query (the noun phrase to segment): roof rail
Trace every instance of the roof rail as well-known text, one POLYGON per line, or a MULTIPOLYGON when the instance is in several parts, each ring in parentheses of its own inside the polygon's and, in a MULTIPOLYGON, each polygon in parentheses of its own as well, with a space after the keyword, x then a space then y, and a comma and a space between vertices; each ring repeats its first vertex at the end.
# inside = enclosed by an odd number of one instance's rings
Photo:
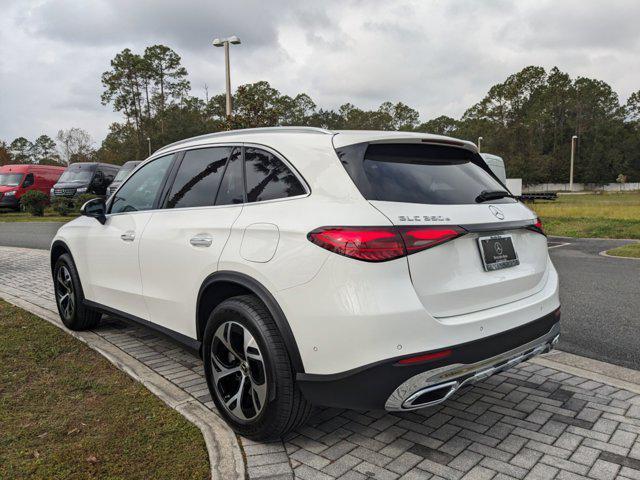
POLYGON ((212 138, 231 136, 245 134, 276 133, 305 133, 328 134, 333 134, 333 132, 323 128, 303 126, 278 126, 276 127, 266 127, 243 129, 234 130, 210 133, 182 140, 164 146, 153 153, 157 153, 172 147, 173 147, 196 140, 204 140, 212 138))

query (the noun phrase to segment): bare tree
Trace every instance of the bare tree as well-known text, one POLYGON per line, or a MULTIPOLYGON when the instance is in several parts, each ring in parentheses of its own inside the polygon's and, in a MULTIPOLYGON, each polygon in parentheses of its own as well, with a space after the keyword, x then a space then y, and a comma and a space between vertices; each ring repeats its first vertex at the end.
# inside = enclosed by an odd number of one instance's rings
POLYGON ((89 161, 94 151, 93 144, 93 140, 89 133, 80 128, 74 127, 67 130, 60 130, 56 137, 61 152, 61 156, 64 162, 68 165, 75 162, 89 161))

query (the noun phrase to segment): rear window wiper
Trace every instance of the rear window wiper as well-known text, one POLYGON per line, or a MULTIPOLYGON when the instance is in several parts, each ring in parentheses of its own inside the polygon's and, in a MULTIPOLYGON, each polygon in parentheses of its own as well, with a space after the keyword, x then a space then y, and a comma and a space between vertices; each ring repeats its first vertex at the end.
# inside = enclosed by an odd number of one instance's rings
POLYGON ((475 203, 481 203, 485 201, 503 198, 509 197, 510 198, 514 198, 512 194, 507 191, 503 190, 494 190, 496 191, 483 190, 475 199, 475 203))

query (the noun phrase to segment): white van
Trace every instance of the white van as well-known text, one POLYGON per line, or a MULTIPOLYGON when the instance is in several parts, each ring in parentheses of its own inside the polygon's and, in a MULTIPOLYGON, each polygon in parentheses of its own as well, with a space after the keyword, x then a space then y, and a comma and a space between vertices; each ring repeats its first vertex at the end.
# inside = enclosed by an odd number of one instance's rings
POLYGON ((486 153, 480 153, 481 156, 496 176, 501 180, 503 184, 506 184, 506 173, 504 161, 501 157, 492 154, 486 153))

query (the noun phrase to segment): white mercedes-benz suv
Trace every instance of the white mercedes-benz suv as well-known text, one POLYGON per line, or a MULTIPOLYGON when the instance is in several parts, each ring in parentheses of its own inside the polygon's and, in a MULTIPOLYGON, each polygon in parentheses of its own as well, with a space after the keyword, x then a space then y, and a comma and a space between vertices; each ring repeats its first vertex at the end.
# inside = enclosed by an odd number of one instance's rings
POLYGON ((305 421, 313 404, 348 408, 405 411, 439 404, 461 389, 553 347, 559 336, 558 276, 550 260, 541 223, 529 209, 513 198, 479 155, 475 144, 446 137, 417 133, 366 131, 331 131, 314 128, 283 127, 214 133, 167 145, 141 164, 106 202, 94 199, 83 206, 83 215, 59 229, 51 247, 51 264, 59 312, 65 325, 72 329, 95 328, 104 313, 149 326, 200 352, 211 395, 221 415, 239 434, 256 439, 275 439, 305 421))

